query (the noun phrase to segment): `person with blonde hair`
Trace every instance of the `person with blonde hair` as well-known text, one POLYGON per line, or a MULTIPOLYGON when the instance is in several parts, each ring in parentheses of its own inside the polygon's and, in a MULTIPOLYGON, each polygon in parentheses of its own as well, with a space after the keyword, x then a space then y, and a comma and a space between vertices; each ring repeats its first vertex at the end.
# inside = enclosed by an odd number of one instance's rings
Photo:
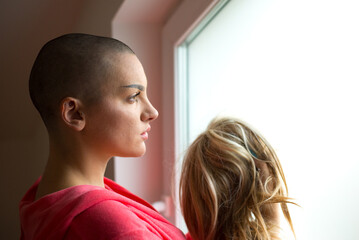
POLYGON ((275 152, 268 142, 258 133, 242 121, 234 118, 227 117, 213 119, 207 129, 190 145, 184 158, 180 183, 180 202, 184 218, 189 231, 188 239, 202 240, 233 239, 259 240, 280 239, 280 229, 279 222, 281 209, 293 232, 293 226, 287 203, 293 203, 287 196, 288 189, 282 167, 275 152))

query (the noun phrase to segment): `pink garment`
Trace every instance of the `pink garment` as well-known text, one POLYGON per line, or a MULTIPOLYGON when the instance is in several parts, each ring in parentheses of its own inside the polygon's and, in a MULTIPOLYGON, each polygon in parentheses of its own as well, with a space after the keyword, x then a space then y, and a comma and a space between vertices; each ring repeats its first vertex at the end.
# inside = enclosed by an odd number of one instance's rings
POLYGON ((40 177, 33 186, 28 191, 20 203, 21 240, 42 240, 49 239, 53 240, 62 239, 110 240, 115 239, 137 240, 150 239, 169 239, 173 240, 180 239, 185 239, 183 233, 164 218, 149 204, 145 201, 131 193, 111 180, 104 178, 105 188, 88 185, 81 185, 68 188, 45 196, 35 201, 34 201, 38 185, 41 179, 40 177))

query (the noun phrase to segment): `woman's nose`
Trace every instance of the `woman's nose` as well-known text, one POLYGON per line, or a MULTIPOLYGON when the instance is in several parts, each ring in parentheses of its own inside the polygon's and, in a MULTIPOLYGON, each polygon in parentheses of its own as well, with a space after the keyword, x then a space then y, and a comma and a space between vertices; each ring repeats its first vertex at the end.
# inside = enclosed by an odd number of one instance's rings
POLYGON ((148 105, 144 112, 142 113, 141 118, 142 121, 151 121, 155 120, 158 116, 159 115, 158 111, 154 108, 150 102, 151 101, 148 101, 148 105))

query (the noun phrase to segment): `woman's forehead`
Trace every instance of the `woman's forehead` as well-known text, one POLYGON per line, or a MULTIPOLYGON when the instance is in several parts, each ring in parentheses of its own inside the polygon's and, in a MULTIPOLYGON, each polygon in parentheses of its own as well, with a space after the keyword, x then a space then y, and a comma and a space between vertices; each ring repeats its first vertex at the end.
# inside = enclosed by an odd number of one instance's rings
POLYGON ((116 58, 112 63, 112 69, 114 73, 114 76, 121 86, 125 86, 134 84, 138 84, 143 86, 147 86, 147 81, 145 73, 141 63, 136 56, 136 55, 130 53, 126 53, 124 54, 117 54, 116 58))
POLYGON ((114 54, 108 58, 106 60, 109 66, 106 86, 114 90, 124 90, 132 88, 136 88, 142 91, 145 91, 147 87, 147 79, 141 63, 135 55, 131 53, 120 53, 118 54, 114 54))

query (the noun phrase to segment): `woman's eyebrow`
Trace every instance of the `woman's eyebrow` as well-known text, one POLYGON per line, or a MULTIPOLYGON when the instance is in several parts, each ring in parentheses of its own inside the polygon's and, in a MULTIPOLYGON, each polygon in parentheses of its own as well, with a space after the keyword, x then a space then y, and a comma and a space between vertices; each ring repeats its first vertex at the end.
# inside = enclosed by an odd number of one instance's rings
POLYGON ((123 88, 135 88, 141 91, 145 91, 143 90, 145 89, 143 85, 137 84, 129 84, 131 85, 121 86, 123 88))

